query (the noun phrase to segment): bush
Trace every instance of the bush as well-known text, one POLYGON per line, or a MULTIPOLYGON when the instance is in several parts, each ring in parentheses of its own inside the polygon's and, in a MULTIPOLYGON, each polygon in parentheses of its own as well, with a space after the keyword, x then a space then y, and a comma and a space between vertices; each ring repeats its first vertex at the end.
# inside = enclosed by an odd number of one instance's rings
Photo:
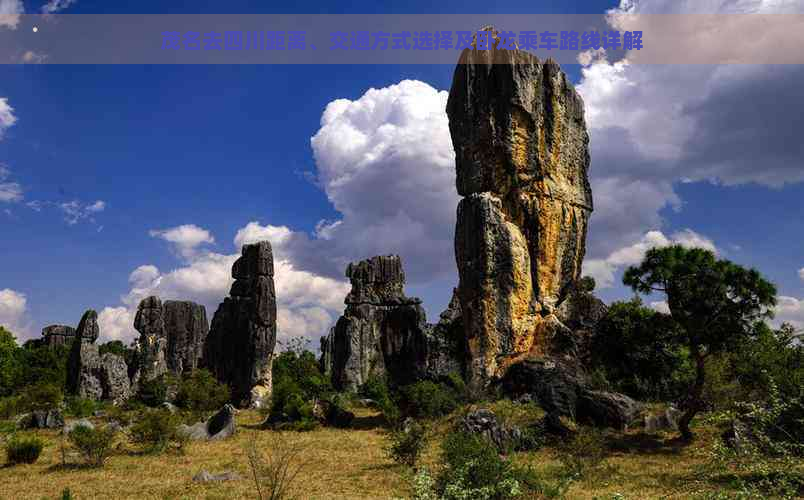
POLYGON ((79 418, 91 416, 98 408, 99 404, 92 400, 75 397, 67 398, 66 405, 66 414, 79 418))
POLYGON ((147 406, 152 407, 157 407, 167 400, 168 386, 165 377, 161 376, 150 380, 141 380, 139 384, 139 388, 136 399, 147 406))
POLYGON ((359 394, 364 397, 373 400, 382 413, 388 425, 392 427, 397 427, 401 421, 401 415, 398 407, 393 400, 388 386, 384 377, 375 376, 370 377, 359 389, 359 394))
POLYGON ((274 433, 270 445, 263 448, 265 455, 257 448, 257 439, 252 439, 247 446, 247 456, 258 499, 282 500, 290 497, 294 483, 303 466, 303 462, 300 458, 302 449, 297 442, 288 442, 280 433, 274 433))
POLYGON ((15 416, 20 413, 21 403, 21 398, 17 396, 8 396, 10 397, 0 398, 0 419, 6 419, 11 418, 15 416))
POLYGON ((177 451, 183 452, 187 439, 185 434, 178 432, 179 418, 166 410, 150 410, 141 415, 137 423, 133 425, 130 431, 131 440, 136 443, 144 447, 145 451, 149 453, 162 453, 171 443, 175 444, 177 451))
POLYGON ((391 459, 396 462, 414 468, 427 442, 427 430, 425 426, 416 422, 411 422, 407 427, 393 430, 389 434, 389 445, 386 449, 386 452, 391 459))
POLYGON ((605 451, 603 435, 600 430, 589 427, 579 427, 578 432, 573 435, 571 439, 562 443, 559 447, 560 457, 566 476, 569 480, 580 479, 599 466, 605 458, 605 451))
POLYGON ((209 371, 204 369, 199 369, 193 371, 183 377, 179 384, 175 402, 177 406, 198 412, 211 411, 218 409, 231 400, 231 393, 228 386, 217 381, 209 371))
POLYGON ((439 498, 450 499, 468 498, 477 499, 503 499, 516 498, 522 494, 521 484, 517 476, 517 471, 507 459, 501 458, 495 446, 480 436, 462 431, 453 431, 447 435, 442 445, 442 455, 443 469, 435 484, 439 498))
POLYGON ((44 446, 44 441, 35 437, 21 437, 15 436, 8 440, 5 446, 6 450, 7 460, 8 464, 16 464, 23 463, 32 464, 38 459, 44 446))
POLYGON ((21 406, 25 411, 44 410, 52 409, 56 407, 63 401, 63 393, 59 386, 51 383, 40 383, 26 387, 22 392, 21 397, 21 406))
POLYGON ((111 453, 116 435, 116 431, 109 427, 93 429, 85 426, 77 426, 67 435, 70 442, 81 454, 84 458, 87 464, 93 467, 102 467, 111 453))
POLYGON ((403 387, 400 392, 400 408, 405 415, 417 418, 433 418, 449 414, 458 407, 458 397, 455 390, 445 384, 425 380, 403 387))
POLYGON ((305 399, 304 391, 294 381, 286 377, 274 385, 269 413, 268 422, 279 428, 301 431, 312 430, 318 426, 318 422, 314 416, 313 405, 305 399))

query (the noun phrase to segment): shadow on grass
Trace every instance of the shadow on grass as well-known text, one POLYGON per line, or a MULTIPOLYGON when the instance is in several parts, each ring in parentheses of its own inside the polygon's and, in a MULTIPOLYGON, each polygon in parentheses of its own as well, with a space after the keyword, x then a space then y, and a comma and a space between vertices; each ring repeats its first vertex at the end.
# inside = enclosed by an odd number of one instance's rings
POLYGON ((606 447, 611 451, 652 455, 679 455, 689 443, 681 438, 673 438, 667 439, 658 435, 642 433, 636 434, 622 434, 610 435, 606 440, 606 447))
POLYGON ((356 416, 352 421, 350 428, 356 430, 371 430, 381 428, 385 426, 385 418, 380 414, 376 415, 368 416, 356 416))
POLYGON ((45 472, 50 473, 62 472, 67 471, 90 470, 98 470, 103 468, 97 466, 85 463, 67 463, 65 464, 59 463, 52 465, 45 469, 45 472))

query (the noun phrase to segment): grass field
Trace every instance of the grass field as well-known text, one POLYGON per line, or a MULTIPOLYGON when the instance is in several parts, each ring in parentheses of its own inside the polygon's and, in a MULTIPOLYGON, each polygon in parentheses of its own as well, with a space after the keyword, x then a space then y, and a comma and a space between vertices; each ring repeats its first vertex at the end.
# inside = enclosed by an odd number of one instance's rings
MULTIPOLYGON (((190 444, 185 454, 141 455, 135 447, 122 440, 103 469, 91 469, 75 465, 61 466, 60 435, 58 431, 37 431, 48 443, 37 463, 30 465, 3 466, 0 470, 0 499, 61 498, 62 490, 69 488, 74 498, 85 499, 128 498, 151 499, 189 499, 258 498, 249 471, 246 448, 253 441, 261 450, 271 446, 276 433, 256 428, 261 418, 256 411, 243 411, 237 415, 238 431, 234 438, 220 442, 190 444), (202 469, 212 472, 236 471, 243 477, 239 480, 217 483, 195 483, 191 478, 202 469)), ((717 430, 698 427, 699 439, 692 445, 680 446, 671 435, 646 435, 638 432, 607 434, 604 463, 572 484, 566 496, 581 499, 604 498, 608 499, 683 498, 710 496, 726 486, 704 479, 697 471, 708 462, 708 453, 717 430)), ((282 439, 302 447, 300 458, 303 469, 295 484, 297 498, 321 499, 402 498, 410 496, 409 484, 410 472, 388 460, 384 453, 385 439, 379 415, 370 409, 358 408, 354 429, 321 428, 310 432, 282 432, 282 439)), ((544 478, 555 475, 561 466, 559 451, 554 447, 547 446, 535 452, 519 453, 514 457, 515 462, 532 465, 544 478)), ((435 468, 439 455, 438 439, 433 439, 423 459, 424 467, 435 468)), ((431 430, 436 438, 449 428, 452 416, 441 420, 431 430)))

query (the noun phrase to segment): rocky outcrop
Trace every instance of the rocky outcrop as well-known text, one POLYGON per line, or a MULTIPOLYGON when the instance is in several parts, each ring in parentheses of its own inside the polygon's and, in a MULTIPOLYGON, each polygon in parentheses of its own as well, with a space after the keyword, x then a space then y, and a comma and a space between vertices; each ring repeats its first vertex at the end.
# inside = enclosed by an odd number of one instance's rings
POLYGON ((506 453, 520 448, 524 442, 522 431, 516 427, 510 426, 504 426, 498 419, 494 412, 488 409, 481 408, 470 411, 460 420, 460 428, 465 432, 478 435, 494 444, 501 453, 506 453))
POLYGON ((493 379, 502 375, 510 364, 529 353, 545 354, 552 323, 544 321, 564 299, 578 278, 585 250, 586 228, 593 204, 587 173, 590 160, 582 100, 558 65, 551 61, 542 62, 528 52, 495 50, 464 50, 456 67, 447 106, 450 130, 456 157, 457 191, 464 198, 459 202, 455 240, 455 250, 460 280, 459 291, 468 356, 467 371, 470 387, 481 390, 493 379))
POLYGON ((135 329, 140 332, 139 351, 140 376, 145 380, 153 379, 169 371, 179 376, 183 373, 199 367, 203 356, 204 343, 209 331, 205 307, 190 301, 161 301, 159 297, 153 296, 144 299, 140 302, 134 324, 135 329))
POLYGON ((76 334, 76 330, 72 327, 64 325, 50 325, 42 329, 42 335, 41 344, 51 347, 62 346, 71 346, 76 334))
POLYGON ((46 410, 36 410, 30 413, 24 414, 20 416, 16 419, 16 424, 17 428, 22 430, 27 429, 56 429, 61 428, 64 424, 64 419, 61 410, 57 409, 50 409, 46 410))
POLYGON ((532 358, 523 360, 510 367, 502 381, 504 392, 514 398, 529 394, 547 413, 547 423, 557 423, 563 418, 600 427, 610 427, 618 429, 625 429, 638 418, 643 409, 643 405, 622 394, 594 390, 590 388, 583 373, 574 366, 550 360, 532 358))
POLYGON ((225 439, 234 435, 236 431, 235 415, 237 410, 231 405, 227 404, 215 414, 205 421, 197 423, 191 426, 181 424, 178 428, 178 432, 184 434, 187 438, 192 440, 213 441, 225 439))
POLYGON ((97 400, 107 400, 117 404, 121 403, 130 397, 132 391, 129 376, 128 366, 122 357, 111 353, 107 353, 101 356, 99 352, 99 347, 95 342, 100 333, 97 321, 97 313, 93 310, 89 310, 83 316, 80 322, 71 348, 70 357, 68 361, 67 386, 69 392, 82 398, 97 400))
POLYGON ((271 375, 273 355, 276 339, 276 300, 273 276, 274 269, 271 243, 263 241, 243 246, 241 255, 232 267, 232 276, 235 280, 230 291, 230 295, 219 306, 214 316, 204 349, 204 365, 222 382, 227 383, 232 391, 233 400, 243 405, 260 406, 265 398, 270 396, 272 385, 271 375))
POLYGON ((355 390, 373 376, 387 377, 393 385, 403 385, 422 378, 430 378, 446 373, 459 365, 453 354, 455 350, 449 336, 455 332, 452 328, 457 313, 448 309, 438 326, 427 325, 425 312, 418 298, 406 296, 404 292, 405 276, 399 255, 380 256, 348 265, 346 273, 353 287, 345 299, 346 309, 327 338, 322 341, 322 365, 325 372, 330 372, 333 384, 341 390, 355 390))

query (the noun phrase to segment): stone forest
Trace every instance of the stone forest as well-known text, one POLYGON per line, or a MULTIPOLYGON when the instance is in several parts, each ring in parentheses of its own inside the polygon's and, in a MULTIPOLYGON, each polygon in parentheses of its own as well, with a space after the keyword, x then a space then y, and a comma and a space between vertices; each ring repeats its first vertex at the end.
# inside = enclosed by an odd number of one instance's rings
POLYGON ((453 247, 459 280, 447 307, 436 321, 428 320, 420 299, 406 295, 405 262, 397 255, 368 256, 344 269, 351 286, 343 312, 313 354, 300 339, 281 345, 277 342, 277 297, 271 240, 245 244, 231 271, 233 284, 210 318, 203 305, 151 296, 140 301, 133 326, 140 336, 132 346, 99 344, 98 313, 88 309, 76 324, 44 327, 41 338, 16 349, 21 368, 63 369, 63 380, 48 384, 22 379, 0 401, 2 436, 10 465, 0 471, 1 498, 410 498, 435 499, 570 498, 800 498, 804 491, 801 456, 804 452, 803 352, 791 326, 774 329, 765 322, 775 289, 759 275, 701 250, 673 246, 649 251, 643 263, 626 271, 625 281, 638 295, 661 289, 668 296, 669 314, 644 307, 639 299, 607 305, 594 295, 595 282, 581 273, 594 197, 589 182, 590 155, 583 101, 558 64, 519 50, 464 49, 456 66, 446 108, 455 156, 455 184, 459 197, 453 247))

